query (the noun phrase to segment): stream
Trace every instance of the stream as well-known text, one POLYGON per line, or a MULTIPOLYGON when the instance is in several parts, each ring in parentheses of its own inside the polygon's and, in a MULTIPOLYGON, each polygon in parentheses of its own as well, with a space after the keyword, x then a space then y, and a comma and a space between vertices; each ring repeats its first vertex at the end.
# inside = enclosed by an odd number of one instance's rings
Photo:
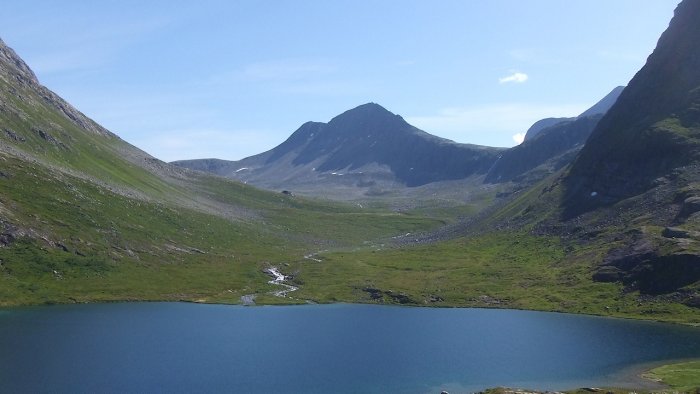
POLYGON ((265 272, 273 277, 273 279, 267 282, 270 284, 280 286, 284 289, 272 292, 273 296, 285 298, 290 293, 299 289, 297 287, 284 283, 287 277, 279 271, 278 267, 270 267, 265 270, 265 272))

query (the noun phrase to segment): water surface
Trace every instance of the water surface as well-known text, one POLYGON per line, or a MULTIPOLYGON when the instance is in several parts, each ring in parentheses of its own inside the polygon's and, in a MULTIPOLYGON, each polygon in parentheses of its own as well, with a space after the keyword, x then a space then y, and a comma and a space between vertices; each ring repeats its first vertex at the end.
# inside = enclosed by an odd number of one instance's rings
POLYGON ((0 317, 0 392, 143 392, 332 393, 426 393, 449 389, 451 393, 468 392, 501 385, 545 389, 560 389, 621 383, 620 371, 637 364, 700 356, 700 330, 682 326, 564 314, 508 310, 407 308, 363 305, 320 305, 289 307, 248 307, 175 303, 126 303, 40 307, 3 310, 0 317))

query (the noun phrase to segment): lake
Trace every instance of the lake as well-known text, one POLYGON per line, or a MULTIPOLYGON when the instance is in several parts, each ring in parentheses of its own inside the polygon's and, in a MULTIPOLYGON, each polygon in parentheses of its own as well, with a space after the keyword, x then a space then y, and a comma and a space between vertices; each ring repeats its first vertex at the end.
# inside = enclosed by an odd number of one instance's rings
POLYGON ((627 368, 647 363, 700 356, 700 330, 682 326, 575 315, 513 310, 413 308, 348 304, 274 307, 251 307, 173 303, 117 303, 0 309, 0 391, 70 393, 116 392, 357 393, 387 393, 468 392, 501 385, 545 389, 561 389, 622 383, 630 378, 627 368))

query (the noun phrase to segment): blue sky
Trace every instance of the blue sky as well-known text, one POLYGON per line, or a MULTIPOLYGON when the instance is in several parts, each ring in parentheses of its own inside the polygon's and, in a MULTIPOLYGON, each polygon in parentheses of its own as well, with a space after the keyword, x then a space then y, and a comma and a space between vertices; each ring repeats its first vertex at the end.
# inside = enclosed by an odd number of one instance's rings
POLYGON ((0 37, 33 68, 41 82, 98 122, 131 143, 164 160, 212 157, 235 160, 273 148, 307 120, 328 121, 335 115, 366 102, 377 102, 423 130, 458 142, 509 147, 538 118, 577 115, 618 85, 625 85, 645 61, 672 17, 677 0, 554 0, 326 1, 322 0, 210 1, 50 1, 4 0, 0 37))

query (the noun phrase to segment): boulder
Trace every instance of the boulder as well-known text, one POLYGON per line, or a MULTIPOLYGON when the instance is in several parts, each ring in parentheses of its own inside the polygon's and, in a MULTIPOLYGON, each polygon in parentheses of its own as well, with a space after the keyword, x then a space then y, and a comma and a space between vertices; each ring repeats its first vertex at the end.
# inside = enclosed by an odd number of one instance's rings
POLYGON ((687 230, 681 228, 675 227, 666 227, 662 232, 662 236, 666 238, 690 238, 690 232, 687 230))

